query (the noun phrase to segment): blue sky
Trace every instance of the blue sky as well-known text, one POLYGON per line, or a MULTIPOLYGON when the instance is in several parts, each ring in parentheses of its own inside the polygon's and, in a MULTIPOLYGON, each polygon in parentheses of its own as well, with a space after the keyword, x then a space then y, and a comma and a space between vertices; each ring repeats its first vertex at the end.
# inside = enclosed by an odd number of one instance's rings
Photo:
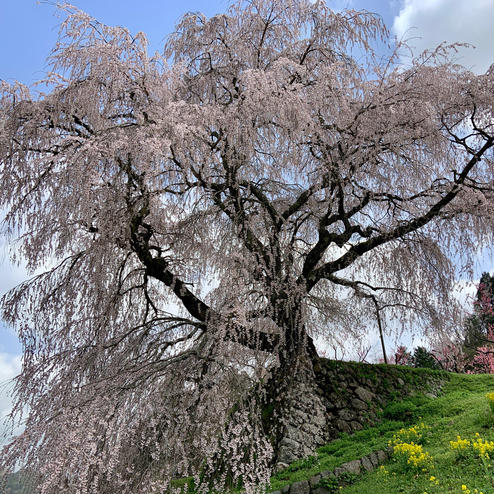
MULTIPOLYGON (((407 38, 418 51, 435 46, 442 41, 456 41, 469 42, 477 46, 476 50, 470 50, 460 53, 460 62, 478 72, 483 72, 494 59, 493 27, 494 17, 494 8, 492 0, 335 0, 328 3, 335 9, 347 8, 364 9, 378 13, 396 36, 407 38)), ((0 6, 0 78, 9 81, 18 80, 29 85, 42 78, 47 68, 45 60, 56 40, 60 19, 54 2, 37 2, 33 0, 2 0, 0 6)), ((227 9, 228 0, 184 0, 180 2, 164 0, 74 0, 70 2, 105 24, 127 26, 132 32, 143 31, 148 35, 151 51, 160 50, 166 35, 172 32, 177 21, 186 11, 201 11, 210 16, 227 9)), ((0 383, 12 377, 19 367, 20 346, 13 332, 0 324, 0 383)), ((5 252, 6 242, 0 236, 0 295, 24 279, 27 275, 22 268, 10 265, 5 252)), ((2 398, 0 389, 0 415, 6 410, 7 402, 2 398)), ((488 270, 492 267, 492 259, 483 261, 488 270)))
MULTIPOLYGON (((346 8, 365 9, 380 14, 389 28, 396 27, 396 34, 414 38, 414 43, 419 49, 436 44, 452 36, 449 41, 467 41, 479 45, 490 41, 484 35, 492 31, 492 0, 402 0, 335 0, 328 3, 336 9, 346 8)), ((0 78, 31 83, 43 77, 46 67, 45 60, 56 40, 60 18, 56 18, 55 2, 30 0, 7 1, 0 2, 0 78)), ((181 2, 162 0, 72 0, 73 4, 105 24, 127 26, 132 32, 143 31, 148 35, 151 51, 159 50, 166 35, 172 32, 175 24, 182 14, 188 11, 200 11, 209 16, 227 10, 228 0, 185 0, 181 2)), ((474 57, 485 49, 479 46, 474 57)), ((492 59, 492 45, 490 51, 492 59)))
MULTIPOLYGON (((32 82, 42 77, 45 66, 44 60, 56 41, 59 23, 61 19, 56 17, 57 11, 54 2, 37 2, 33 0, 0 1, 0 44, 3 48, 0 58, 0 78, 5 79, 15 79, 24 82, 32 82)), ((181 2, 165 0, 92 0, 75 0, 68 2, 85 11, 104 24, 125 26, 133 32, 143 31, 148 35, 152 52, 159 49, 166 35, 173 31, 176 21, 187 11, 200 11, 209 16, 225 10, 227 5, 226 0, 185 0, 181 2)))

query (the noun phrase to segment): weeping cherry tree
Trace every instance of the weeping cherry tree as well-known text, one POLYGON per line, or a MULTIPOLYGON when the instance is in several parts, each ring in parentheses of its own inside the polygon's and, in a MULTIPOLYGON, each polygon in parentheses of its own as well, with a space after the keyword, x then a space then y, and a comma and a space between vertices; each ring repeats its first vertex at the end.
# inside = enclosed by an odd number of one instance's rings
POLYGON ((451 291, 459 271, 469 272, 476 251, 493 240, 493 67, 480 76, 454 63, 455 46, 441 46, 401 64, 405 45, 393 42, 380 18, 368 12, 333 12, 321 0, 239 0, 225 13, 208 19, 198 12, 184 15, 160 54, 148 55, 145 35, 105 25, 69 5, 63 6, 64 18, 41 95, 20 83, 0 82, 0 203, 5 213, 4 230, 12 241, 14 260, 24 263, 33 276, 3 296, 3 319, 16 328, 23 346, 23 368, 15 383, 12 421, 25 427, 1 452, 0 466, 6 471, 24 465, 37 474, 41 493, 161 493, 169 489, 171 479, 195 473, 198 491, 241 483, 250 493, 267 483, 276 455, 283 422, 283 404, 295 375, 317 381, 317 344, 362 336, 378 315, 437 332, 459 315, 451 291), (261 412, 268 405, 276 411, 267 423, 261 412))

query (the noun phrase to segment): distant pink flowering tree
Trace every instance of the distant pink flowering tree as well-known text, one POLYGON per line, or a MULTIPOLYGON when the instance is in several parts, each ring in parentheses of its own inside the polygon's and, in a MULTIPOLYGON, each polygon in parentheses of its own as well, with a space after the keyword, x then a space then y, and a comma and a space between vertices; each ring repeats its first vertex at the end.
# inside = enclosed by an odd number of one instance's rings
MULTIPOLYGON (((397 365, 412 366, 413 362, 412 354, 407 350, 406 346, 399 345, 392 353, 388 359, 387 363, 397 365)), ((385 363, 383 359, 379 359, 379 363, 385 363)))
MULTIPOLYGON (((494 374, 494 350, 492 346, 484 346, 478 348, 476 353, 473 358, 472 362, 472 366, 476 372, 481 373, 487 373, 494 374)), ((492 331, 491 334, 492 337, 492 331)))
POLYGON ((484 336, 485 340, 485 344, 478 347, 472 361, 472 367, 477 372, 494 374, 494 308, 492 288, 492 284, 490 284, 480 282, 478 289, 478 300, 475 301, 475 306, 476 312, 483 320, 487 322, 486 326, 487 334, 484 336))
MULTIPOLYGON (((0 205, 6 212, 5 228, 12 237, 19 236, 13 258, 26 261, 29 270, 46 269, 7 294, 2 301, 4 319, 16 327, 24 347, 23 369, 16 381, 13 419, 24 423, 26 430, 2 450, 0 470, 27 465, 39 475, 42 493, 163 493, 171 478, 195 472, 204 461, 217 471, 217 487, 242 483, 248 493, 267 483, 283 430, 283 404, 298 375, 317 383, 318 356, 312 339, 346 340, 363 332, 379 306, 389 316, 439 330, 455 313, 457 306, 451 296, 456 266, 463 269, 480 246, 493 242, 493 68, 478 76, 452 62, 453 45, 422 54, 405 67, 398 62, 402 45, 394 46, 379 18, 367 12, 332 12, 322 0, 239 0, 226 13, 209 18, 197 13, 186 14, 166 43, 164 55, 148 56, 145 34, 131 35, 126 28, 105 26, 69 5, 50 63, 46 93, 36 97, 24 84, 0 82, 0 205), (384 41, 389 58, 375 51, 384 41), (269 421, 261 411, 275 410, 269 421)), ((203 468, 204 492, 212 482, 203 468)))
POLYGON ((456 342, 446 339, 439 345, 434 348, 431 353, 436 359, 442 369, 451 372, 462 373, 467 371, 469 361, 463 350, 460 342, 456 342))
POLYGON ((476 296, 473 305, 473 312, 465 321, 464 326, 463 349, 471 361, 477 352, 477 348, 492 344, 492 337, 490 334, 494 325, 494 317, 492 308, 494 304, 494 277, 484 271, 478 283, 476 296))
POLYGON ((485 373, 494 373, 494 296, 492 292, 494 279, 488 273, 484 273, 477 288, 477 295, 474 305, 473 315, 467 319, 467 324, 463 341, 443 338, 442 343, 433 348, 432 353, 442 368, 450 372, 485 373))

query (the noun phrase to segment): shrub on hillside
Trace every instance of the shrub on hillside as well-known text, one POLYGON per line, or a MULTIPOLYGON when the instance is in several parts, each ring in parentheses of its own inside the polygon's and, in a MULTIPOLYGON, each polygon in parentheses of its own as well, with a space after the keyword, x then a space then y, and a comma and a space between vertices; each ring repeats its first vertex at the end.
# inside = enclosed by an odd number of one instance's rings
POLYGON ((393 402, 386 406, 383 411, 383 417, 389 420, 392 420, 409 422, 413 421, 417 416, 418 410, 417 406, 409 400, 403 400, 405 401, 393 402))

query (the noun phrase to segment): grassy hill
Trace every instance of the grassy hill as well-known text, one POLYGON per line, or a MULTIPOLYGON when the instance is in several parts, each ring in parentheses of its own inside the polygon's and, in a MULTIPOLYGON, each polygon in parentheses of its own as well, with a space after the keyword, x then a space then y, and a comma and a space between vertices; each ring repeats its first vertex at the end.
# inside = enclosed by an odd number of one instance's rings
POLYGON ((494 440, 494 412, 486 395, 494 392, 494 375, 469 375, 451 374, 439 398, 433 398, 417 395, 402 401, 391 402, 382 412, 382 422, 378 425, 358 432, 352 435, 345 435, 318 450, 317 455, 294 463, 287 469, 274 476, 271 481, 271 491, 284 491, 289 484, 311 479, 320 472, 333 470, 342 464, 363 457, 376 450, 392 448, 391 458, 375 470, 361 475, 346 474, 339 478, 325 478, 320 483, 320 492, 351 494, 373 493, 386 494, 404 493, 409 494, 494 494, 494 445, 489 443, 494 440))

